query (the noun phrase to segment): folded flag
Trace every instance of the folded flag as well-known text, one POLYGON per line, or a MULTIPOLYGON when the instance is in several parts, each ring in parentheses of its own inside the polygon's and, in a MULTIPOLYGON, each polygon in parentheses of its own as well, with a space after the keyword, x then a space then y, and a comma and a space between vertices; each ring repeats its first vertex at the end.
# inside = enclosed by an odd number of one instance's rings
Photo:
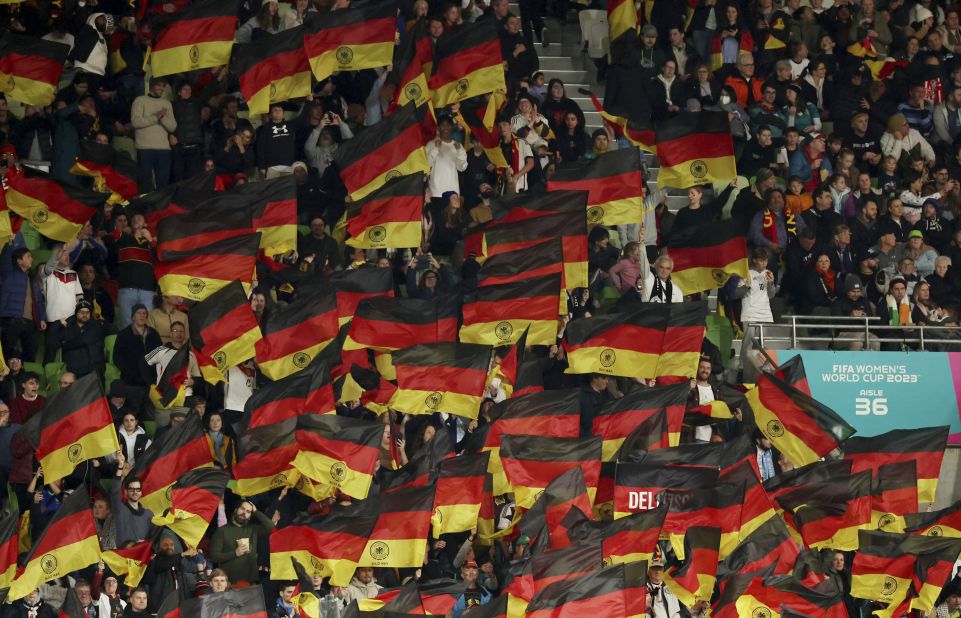
POLYGON ((310 93, 311 79, 311 68, 304 46, 305 26, 301 25, 262 38, 242 46, 233 55, 232 70, 239 78, 240 89, 252 115, 268 113, 270 104, 306 96, 310 93))
POLYGON ((107 202, 113 204, 119 203, 139 195, 136 164, 127 154, 116 150, 109 144, 101 144, 90 141, 83 141, 80 146, 76 161, 69 171, 76 175, 92 177, 94 181, 94 188, 99 192, 111 194, 107 202))
POLYGON ((592 614, 614 617, 637 618, 647 615, 646 604, 647 564, 643 562, 617 564, 594 571, 583 576, 560 581, 547 586, 535 594, 528 605, 526 612, 527 618, 562 618, 592 614))
MULTIPOLYGON (((652 154, 656 152, 656 141, 655 132, 648 118, 633 118, 628 116, 620 115, 607 111, 594 93, 589 90, 581 88, 577 92, 589 97, 595 109, 601 116, 607 126, 618 136, 623 137, 640 149, 652 154)), ((622 110, 613 110, 619 112, 622 110)))
POLYGON ((436 488, 432 519, 432 538, 439 538, 441 534, 467 532, 476 526, 484 495, 484 489, 490 452, 467 454, 440 461, 436 482, 436 488))
POLYGON ((913 460, 881 465, 878 469, 872 485, 872 505, 871 528, 891 532, 904 532, 906 527, 905 515, 914 514, 918 509, 917 465, 913 460))
POLYGON ((394 282, 392 269, 370 268, 357 269, 341 271, 330 277, 330 281, 333 285, 336 292, 336 298, 338 322, 342 326, 354 316, 357 307, 363 299, 378 296, 394 296, 393 286, 394 282))
POLYGON ((212 384, 225 381, 225 371, 248 360, 255 356, 255 345, 262 337, 259 324, 240 282, 234 281, 212 294, 192 308, 189 315, 191 343, 200 369, 206 381, 212 384))
POLYGON ((213 460, 201 419, 198 414, 189 414, 183 422, 172 428, 161 437, 153 442, 142 455, 138 456, 129 476, 142 480, 142 494, 141 503, 154 513, 161 513, 171 506, 172 484, 192 470, 204 466, 212 466, 213 460))
POLYGON ((904 516, 907 532, 929 536, 961 538, 961 502, 957 502, 948 507, 935 511, 912 514, 908 514, 904 516))
POLYGON ((430 97, 426 74, 430 73, 433 56, 433 40, 428 34, 425 25, 417 23, 394 49, 392 68, 386 80, 386 85, 393 87, 394 91, 388 111, 392 112, 410 102, 419 106, 425 104, 430 97))
POLYGON ((508 435, 501 438, 500 459, 508 482, 513 489, 517 507, 528 509, 533 505, 538 495, 555 478, 574 467, 580 467, 592 502, 596 493, 600 474, 601 437, 579 438, 547 438, 535 436, 522 436, 508 435))
POLYGON ((136 587, 142 579, 154 554, 153 549, 154 539, 147 539, 127 548, 121 548, 102 551, 101 559, 114 575, 123 577, 123 585, 136 587))
POLYGON ((881 465, 906 461, 917 461, 918 498, 921 503, 930 503, 934 502, 942 462, 949 432, 948 426, 926 428, 893 430, 877 436, 858 436, 851 438, 844 443, 844 459, 852 462, 852 472, 867 470, 876 471, 881 465))
POLYGON ((721 529, 714 527, 695 526, 688 529, 684 536, 684 547, 685 563, 680 567, 671 567, 664 574, 664 580, 668 587, 686 607, 692 607, 699 601, 710 601, 716 581, 721 535, 721 529))
POLYGON ((230 195, 250 202, 249 210, 253 231, 260 232, 260 248, 268 257, 284 254, 297 249, 297 184, 293 175, 243 184, 232 189, 230 195))
POLYGON ((384 432, 383 423, 365 421, 329 414, 325 415, 306 415, 298 418, 295 433, 298 450, 292 464, 302 475, 318 483, 334 486, 341 492, 359 500, 366 500, 380 453, 380 443, 384 432))
POLYGON ((179 536, 188 547, 197 547, 207 530, 209 524, 222 501, 230 476, 227 471, 216 468, 201 468, 192 471, 180 478, 171 488, 171 507, 164 513, 154 515, 151 521, 155 526, 165 526, 179 536))
POLYGON ((17 569, 19 526, 20 519, 18 510, 10 510, 0 521, 0 590, 8 589, 15 578, 17 569))
POLYGON ((272 578, 291 580, 296 576, 290 559, 297 559, 311 575, 330 578, 331 585, 348 585, 377 519, 377 513, 363 512, 354 508, 342 511, 335 511, 325 517, 312 519, 308 522, 274 529, 270 535, 270 562, 272 578))

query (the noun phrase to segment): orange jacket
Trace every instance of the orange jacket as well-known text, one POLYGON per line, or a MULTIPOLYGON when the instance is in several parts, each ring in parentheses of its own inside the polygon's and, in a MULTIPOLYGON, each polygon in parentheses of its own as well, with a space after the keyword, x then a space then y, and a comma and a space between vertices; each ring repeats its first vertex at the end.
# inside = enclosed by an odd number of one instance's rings
POLYGON ((753 78, 748 83, 738 72, 728 76, 723 85, 731 87, 734 91, 738 104, 745 109, 750 106, 761 101, 764 82, 762 78, 753 78))

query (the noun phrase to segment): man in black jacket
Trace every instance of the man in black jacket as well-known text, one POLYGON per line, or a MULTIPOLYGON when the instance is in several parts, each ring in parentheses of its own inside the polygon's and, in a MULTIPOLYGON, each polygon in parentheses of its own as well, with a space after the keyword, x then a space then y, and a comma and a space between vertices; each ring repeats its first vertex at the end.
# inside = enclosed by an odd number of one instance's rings
POLYGON ((104 337, 103 325, 97 320, 92 319, 92 305, 85 299, 76 304, 75 316, 66 320, 66 324, 60 335, 63 357, 67 371, 73 372, 78 378, 95 371, 102 377, 105 366, 104 337))
POLYGON ((130 325, 119 332, 114 346, 113 359, 115 365, 119 368, 121 380, 128 388, 128 402, 138 412, 146 399, 147 388, 155 381, 155 371, 146 363, 145 355, 163 344, 158 332, 146 324, 148 313, 145 305, 139 304, 133 307, 130 325))
POLYGON ((177 122, 177 128, 170 137, 172 149, 172 176, 174 181, 179 181, 193 176, 202 170, 204 155, 204 140, 203 123, 201 115, 202 97, 194 98, 191 83, 184 81, 179 86, 177 90, 177 98, 172 104, 175 118, 177 122))
POLYGON ((296 159, 296 147, 297 143, 294 124, 284 119, 284 109, 281 104, 275 103, 270 106, 269 120, 258 128, 256 142, 257 166, 264 177, 268 179, 291 173, 293 164, 296 159))
POLYGON ((593 420, 601 407, 612 399, 607 389, 609 377, 602 374, 592 374, 588 383, 581 388, 579 399, 580 403, 580 437, 589 437, 593 435, 593 420))

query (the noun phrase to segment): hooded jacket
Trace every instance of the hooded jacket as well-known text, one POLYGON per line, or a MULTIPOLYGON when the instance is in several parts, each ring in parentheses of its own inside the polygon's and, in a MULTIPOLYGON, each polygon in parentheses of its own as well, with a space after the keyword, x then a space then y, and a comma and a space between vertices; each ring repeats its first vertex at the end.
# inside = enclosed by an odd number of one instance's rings
POLYGON ((75 68, 81 71, 102 76, 106 74, 109 52, 108 45, 103 33, 97 31, 95 23, 98 17, 102 16, 106 18, 106 14, 101 12, 91 14, 87 19, 86 23, 76 35, 74 46, 68 57, 74 64, 75 68))

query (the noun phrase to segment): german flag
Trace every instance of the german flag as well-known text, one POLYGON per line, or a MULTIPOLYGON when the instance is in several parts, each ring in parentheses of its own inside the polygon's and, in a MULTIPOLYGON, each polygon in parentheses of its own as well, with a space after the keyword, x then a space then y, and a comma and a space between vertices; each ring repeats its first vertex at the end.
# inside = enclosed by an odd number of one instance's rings
POLYGON ((910 601, 910 609, 925 612, 932 611, 945 585, 951 580, 956 561, 961 557, 961 539, 951 538, 934 538, 929 536, 909 535, 901 542, 901 550, 917 556, 913 585, 916 596, 910 601))
POLYGON ((826 547, 841 551, 853 551, 857 549, 858 530, 867 528, 871 522, 871 476, 867 471, 853 474, 846 479, 840 479, 817 486, 796 491, 778 498, 778 503, 794 515, 794 521, 806 546, 817 549, 826 547))
POLYGON ((434 119, 427 105, 419 106, 409 103, 397 111, 342 144, 334 155, 334 161, 351 199, 358 200, 384 185, 386 181, 400 176, 411 175, 430 170, 423 144, 434 137, 434 119))
MULTIPOLYGON (((762 580, 758 578, 753 580, 745 591, 736 602, 737 616, 787 616, 790 611, 795 615, 820 616, 827 618, 841 618, 847 615, 843 593, 838 587, 832 584, 810 588, 790 575, 778 575, 762 580)), ((723 618, 727 615, 718 611, 711 615, 723 618)))
POLYGON ((851 461, 836 460, 834 461, 818 461, 791 471, 776 475, 763 483, 765 490, 772 500, 795 489, 817 485, 834 479, 851 476, 852 466, 851 461))
POLYGON ((74 239, 82 228, 96 212, 106 199, 105 194, 67 185, 63 185, 45 174, 31 171, 28 177, 24 171, 11 167, 7 175, 7 187, 5 198, 9 209, 29 221, 34 228, 48 238, 62 242, 68 242, 74 239))
MULTIPOLYGON (((203 618, 268 618, 266 609, 264 591, 261 585, 256 585, 243 588, 233 588, 221 593, 208 594, 202 597, 199 615, 203 618)), ((186 618, 182 607, 181 609, 181 618, 186 618)))
MULTIPOLYGON (((601 456, 603 462, 635 461, 644 457, 648 451, 670 448, 672 441, 680 441, 680 431, 671 432, 669 428, 669 416, 666 408, 662 408, 646 418, 622 439, 616 439, 620 442, 615 451, 606 451, 612 454, 608 457, 601 456)), ((677 415, 678 429, 682 424, 683 416, 677 415)), ((610 440, 615 444, 608 444, 607 449, 613 448, 616 444, 616 440, 610 440)))
POLYGON ((35 456, 43 469, 45 482, 52 482, 70 475, 79 463, 117 452, 120 448, 109 405, 105 397, 97 373, 91 373, 77 380, 71 388, 58 391, 52 395, 43 409, 24 425, 23 435, 36 450, 35 456))
POLYGON ((542 541, 536 537, 542 534, 549 535, 549 544, 552 549, 560 549, 571 545, 570 527, 581 525, 587 521, 585 513, 591 513, 592 507, 582 469, 576 465, 553 479, 517 524, 518 532, 533 538, 538 545, 542 541), (580 515, 571 516, 572 512, 580 515))
POLYGON ((130 587, 135 587, 140 583, 154 554, 153 549, 154 539, 146 539, 128 548, 122 549, 102 550, 101 559, 114 575, 123 576, 123 584, 130 587))
POLYGON ((325 363, 320 359, 311 365, 306 370, 267 384, 255 390, 245 405, 240 434, 247 430, 274 424, 289 419, 309 414, 322 415, 335 413, 335 406, 333 388, 329 380, 330 375, 325 363))
POLYGON ((161 513, 171 505, 172 485, 180 478, 190 471, 203 466, 211 466, 213 462, 200 416, 196 414, 189 414, 184 422, 165 433, 161 439, 155 440, 142 456, 137 459, 129 477, 141 479, 143 491, 141 503, 154 513, 161 513))
POLYGON ((276 528, 270 535, 270 562, 272 578, 292 580, 296 575, 291 562, 292 558, 303 564, 310 574, 331 578, 330 585, 348 585, 377 519, 376 513, 361 511, 357 508, 342 510, 335 510, 325 517, 312 519, 307 523, 276 528))
POLYGON ((260 248, 268 257, 287 253, 297 248, 297 186, 293 175, 259 182, 246 183, 233 189, 230 194, 248 201, 251 205, 249 209, 253 230, 260 233, 260 248))
POLYGON ((506 170, 509 166, 501 147, 501 137, 495 125, 495 119, 506 103, 506 96, 499 92, 493 92, 485 103, 481 98, 465 100, 461 104, 459 113, 464 122, 466 132, 475 139, 482 147, 489 161, 499 170, 506 170))
POLYGON ((537 592, 527 607, 526 618, 558 618, 591 615, 631 618, 640 618, 646 615, 646 586, 647 564, 643 562, 616 564, 579 577, 556 582, 537 592))
POLYGON ((160 409, 167 409, 184 406, 186 395, 186 382, 189 373, 191 352, 186 345, 177 350, 164 369, 162 374, 155 385, 151 385, 148 392, 149 397, 154 406, 160 409))
POLYGON ((670 589, 686 607, 691 607, 699 601, 710 601, 717 577, 721 528, 697 526, 688 529, 684 536, 684 552, 686 563, 680 567, 672 567, 664 573, 665 582, 670 589))
POLYGON ((149 50, 149 59, 152 76, 159 77, 229 64, 237 23, 238 4, 236 0, 204 0, 196 3, 189 3, 173 14, 159 14, 152 23, 152 30, 157 33, 149 50))
POLYGON ((182 598, 180 591, 174 590, 165 597, 157 611, 158 618, 200 618, 202 609, 203 597, 191 598, 182 598))
POLYGON ((476 526, 484 494, 484 489, 490 452, 470 454, 443 460, 439 464, 439 472, 437 476, 435 499, 432 518, 432 538, 439 538, 441 534, 465 532, 476 526))
POLYGON ((580 543, 560 549, 552 548, 548 551, 544 551, 532 554, 531 563, 531 568, 533 580, 533 589, 535 594, 548 586, 558 582, 567 581, 585 576, 603 566, 603 561, 600 543, 580 543))
POLYGON ((109 144, 101 144, 91 141, 82 141, 80 147, 76 161, 69 171, 75 175, 93 177, 95 190, 102 193, 111 193, 107 203, 115 204, 123 202, 138 195, 136 163, 127 155, 116 150, 109 144))
POLYGON ((637 35, 638 16, 636 8, 632 1, 625 0, 610 2, 607 7, 607 18, 609 26, 609 34, 611 42, 615 41, 627 32, 629 36, 636 37, 637 35))
POLYGON ((495 363, 491 370, 488 380, 501 379, 501 387, 507 394, 508 399, 514 395, 514 390, 519 381, 520 368, 525 363, 527 334, 526 330, 514 345, 510 347, 506 354, 495 354, 495 363), (498 356, 502 359, 498 363, 496 359, 498 356))
POLYGON ((564 347, 567 353, 569 367, 567 373, 596 373, 646 379, 664 376, 694 377, 699 357, 707 307, 704 302, 677 304, 647 303, 643 308, 627 314, 609 314, 571 322, 565 333, 564 347))
POLYGON ((65 498, 24 560, 25 569, 10 586, 7 596, 8 602, 22 598, 44 583, 82 569, 100 560, 100 550, 97 530, 90 507, 90 499, 85 487, 80 486, 65 498))
POLYGON ((794 387, 809 395, 811 394, 810 387, 807 380, 806 373, 801 355, 796 355, 789 360, 782 364, 775 370, 774 375, 794 387))
POLYGON ((152 523, 157 526, 165 526, 179 536, 188 547, 197 547, 207 530, 209 524, 223 498, 230 475, 227 471, 216 468, 201 468, 192 471, 181 477, 171 488, 171 506, 165 513, 153 516, 152 523))
POLYGON ((602 461, 610 461, 615 458, 629 436, 640 427, 644 427, 643 436, 651 436, 652 440, 643 444, 646 450, 651 450, 656 445, 666 447, 679 444, 681 437, 681 427, 684 422, 684 410, 687 404, 687 397, 690 393, 690 385, 682 383, 645 389, 638 389, 601 407, 592 421, 592 433, 605 439, 601 455, 602 461), (664 431, 648 431, 660 426, 664 423, 664 431), (662 442, 662 436, 668 436, 667 440, 662 442))
POLYGON ((666 466, 631 463, 618 463, 616 467, 614 495, 614 515, 615 519, 627 516, 631 513, 653 509, 660 505, 663 494, 668 490, 690 490, 704 488, 716 483, 719 472, 715 468, 696 466, 666 466))
POLYGON ((401 41, 394 49, 392 69, 385 83, 394 87, 394 93, 389 108, 390 112, 411 102, 418 106, 426 104, 430 96, 426 75, 430 72, 433 58, 433 47, 432 40, 428 35, 424 26, 416 25, 401 41))
POLYGON ((779 451, 783 453, 796 466, 803 466, 815 462, 852 436, 855 430, 831 409, 774 376, 763 374, 758 377, 757 386, 746 393, 746 398, 753 411, 757 426, 779 451))
POLYGON ((906 531, 910 533, 936 537, 942 537, 961 538, 961 502, 956 502, 950 506, 936 511, 904 515, 906 531))
POLYGON ((258 322, 240 282, 234 281, 212 294, 192 308, 189 315, 191 343, 204 379, 212 385, 225 380, 224 374, 227 370, 255 356, 255 345, 262 337, 258 322))
POLYGON ((659 125, 656 130, 657 156, 662 164, 657 179, 658 188, 685 188, 711 182, 727 183, 737 175, 735 165, 733 144, 727 112, 682 112, 659 125))
POLYGON ((596 493, 600 474, 601 439, 597 437, 583 438, 547 438, 536 436, 524 436, 506 435, 501 439, 500 458, 508 483, 512 486, 517 507, 529 509, 534 503, 539 492, 545 489, 552 480, 573 467, 580 467, 592 502, 596 493))
POLYGON ((271 103, 307 96, 310 92, 311 80, 311 69, 304 47, 305 26, 298 26, 273 35, 266 36, 240 47, 233 57, 233 72, 239 76, 240 89, 246 101, 251 115, 267 113, 271 103))
POLYGON ((371 504, 380 512, 359 562, 359 566, 407 568, 420 568, 423 564, 431 523, 431 517, 435 496, 435 485, 404 488, 380 495, 379 504, 371 504))
POLYGON ((484 391, 492 350, 490 346, 460 343, 440 342, 431 344, 421 344, 392 352, 391 356, 397 375, 397 389, 389 404, 391 408, 409 414, 431 414, 440 411, 470 418, 477 418, 484 391))
POLYGON ((640 153, 637 148, 629 147, 600 155, 595 159, 560 163, 551 179, 547 182, 547 190, 588 190, 587 222, 592 225, 597 224, 605 226, 636 223, 644 219, 643 207, 644 183, 640 162, 640 153))
POLYGON ((292 463, 298 452, 295 434, 297 419, 289 418, 280 422, 247 430, 238 440, 238 461, 233 467, 233 476, 237 486, 233 489, 234 493, 243 496, 255 495, 283 487, 296 487, 300 490, 303 480, 300 473, 292 467, 292 463))
POLYGON ((934 503, 936 489, 949 432, 948 426, 926 428, 894 430, 877 436, 867 437, 853 437, 844 443, 844 459, 852 462, 852 472, 867 470, 876 471, 881 465, 906 461, 917 461, 918 498, 921 503, 934 503))
POLYGON ((749 267, 746 240, 740 228, 732 219, 693 226, 673 233, 667 244, 669 254, 674 261, 674 269, 671 275, 672 279, 686 293, 693 293, 722 287, 731 275, 749 279, 749 267))
POLYGON ((467 27, 445 33, 437 40, 434 50, 432 73, 428 81, 434 107, 441 108, 474 97, 506 89, 500 42, 495 21, 484 20, 467 27))
POLYGON ((12 98, 25 104, 44 108, 52 103, 57 92, 60 79, 70 48, 64 44, 15 33, 7 30, 0 37, 0 91, 12 98))
POLYGON ((358 8, 350 8, 324 13, 311 13, 305 21, 304 46, 314 77, 319 81, 325 80, 334 73, 342 71, 357 71, 389 66, 393 60, 395 35, 397 28, 397 6, 395 2, 387 1, 358 8))
POLYGON ((571 538, 578 542, 598 540, 602 543, 602 553, 605 563, 615 564, 642 561, 650 562, 657 550, 659 536, 668 510, 664 505, 653 509, 636 513, 611 521, 602 521, 598 522, 583 520, 578 524, 571 525, 568 533, 571 538))
POLYGON ((416 247, 420 246, 423 234, 422 216, 424 204, 424 174, 420 172, 389 180, 381 187, 359 200, 348 204, 346 230, 350 237, 346 241, 349 246, 367 249, 394 248, 398 249, 416 247))
POLYGON ((561 277, 555 274, 497 285, 489 285, 478 288, 475 293, 465 298, 462 310, 463 324, 460 330, 460 340, 467 343, 492 345, 496 346, 516 343, 521 334, 527 331, 527 345, 553 345, 556 341, 558 318, 558 299, 562 286, 561 277))
POLYGON ((623 137, 643 151, 653 154, 656 150, 656 142, 655 133, 649 119, 645 118, 638 119, 619 115, 606 111, 601 101, 590 90, 581 88, 577 92, 590 98, 593 105, 602 118, 617 136, 623 137))
POLYGON ((792 538, 784 522, 779 518, 771 518, 744 539, 737 546, 719 565, 718 577, 722 582, 740 574, 755 574, 765 572, 776 574, 786 574, 791 572, 799 555, 798 546, 792 538))
MULTIPOLYGON (((564 270, 563 249, 560 239, 544 241, 533 246, 520 250, 501 253, 486 259, 477 274, 478 287, 511 283, 552 275, 562 275, 564 270)), ((562 293, 564 308, 567 304, 566 295, 562 293)))
POLYGON ((366 500, 380 453, 379 445, 384 432, 383 423, 363 421, 335 415, 306 415, 298 418, 295 436, 299 450, 293 462, 294 467, 306 477, 316 482, 337 487, 341 492, 360 500, 366 500))
POLYGON ((391 269, 372 268, 360 268, 336 273, 330 277, 330 281, 333 285, 336 293, 336 298, 338 321, 341 326, 352 319, 360 302, 364 299, 376 296, 394 296, 393 280, 393 273, 391 269))
POLYGON ((198 250, 167 253, 164 262, 157 263, 155 267, 158 282, 163 294, 181 296, 187 300, 200 301, 234 281, 239 281, 244 287, 245 292, 250 290, 255 272, 260 234, 254 233, 238 236, 217 242, 198 250))
POLYGON ((344 345, 344 349, 368 348, 380 351, 391 351, 423 343, 452 342, 457 341, 458 301, 456 295, 440 295, 432 299, 400 298, 383 296, 366 299, 359 304, 350 326, 348 337, 344 345))
POLYGON ((320 285, 307 289, 286 307, 271 314, 263 327, 263 338, 255 344, 257 362, 260 369, 268 378, 278 380, 302 370, 338 335, 336 297, 329 285, 320 285))
POLYGON ((669 538, 676 554, 683 554, 683 545, 682 536, 685 530, 692 526, 719 526, 722 532, 720 550, 722 556, 729 555, 737 545, 742 506, 744 502, 744 483, 718 483, 712 486, 695 489, 669 489, 661 494, 660 500, 668 505, 668 512, 662 532, 662 538, 669 538))
POLYGON ((173 213, 158 221, 156 232, 156 249, 158 257, 161 261, 169 261, 171 255, 181 252, 202 250, 211 244, 252 233, 253 229, 249 208, 252 204, 247 199, 238 205, 239 199, 234 194, 222 193, 205 200, 185 213, 173 213))
POLYGON ((212 196, 215 190, 216 176, 212 170, 157 190, 130 199, 126 208, 129 213, 139 213, 145 216, 149 231, 156 237, 158 223, 168 216, 187 212, 212 196))
POLYGON ((917 557, 903 552, 901 545, 903 536, 870 530, 860 530, 858 549, 852 566, 850 594, 854 597, 889 604, 898 604, 906 598, 909 593, 917 557))
POLYGON ((880 465, 872 485, 872 505, 871 528, 888 532, 904 532, 906 527, 905 516, 916 512, 918 508, 918 494, 916 462, 910 461, 880 465))
POLYGON ((19 514, 17 510, 11 510, 0 521, 0 590, 8 589, 14 580, 16 574, 18 558, 19 514))

